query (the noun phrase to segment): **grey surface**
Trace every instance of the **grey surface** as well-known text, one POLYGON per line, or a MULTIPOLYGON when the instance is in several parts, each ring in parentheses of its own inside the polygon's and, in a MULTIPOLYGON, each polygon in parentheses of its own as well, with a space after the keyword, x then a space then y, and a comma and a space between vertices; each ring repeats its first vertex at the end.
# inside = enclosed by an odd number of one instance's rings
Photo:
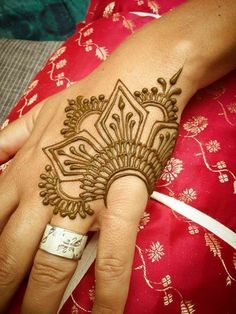
POLYGON ((10 111, 16 103, 34 76, 40 69, 48 58, 63 42, 43 42, 20 40, 0 39, 0 126, 10 111))

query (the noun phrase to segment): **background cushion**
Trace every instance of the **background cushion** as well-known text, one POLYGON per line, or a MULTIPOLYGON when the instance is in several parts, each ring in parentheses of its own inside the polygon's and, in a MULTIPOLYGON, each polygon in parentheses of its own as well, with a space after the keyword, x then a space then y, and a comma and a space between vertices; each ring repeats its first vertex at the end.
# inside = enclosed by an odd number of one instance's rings
POLYGON ((18 40, 1 39, 0 42, 0 125, 2 124, 7 114, 19 98, 33 77, 41 68, 49 56, 62 42, 42 42, 18 40))
POLYGON ((34 40, 64 40, 75 31, 75 27, 76 23, 84 19, 89 0, 35 0, 27 1, 5 0, 0 0, 0 37, 5 38, 12 38, 34 40))

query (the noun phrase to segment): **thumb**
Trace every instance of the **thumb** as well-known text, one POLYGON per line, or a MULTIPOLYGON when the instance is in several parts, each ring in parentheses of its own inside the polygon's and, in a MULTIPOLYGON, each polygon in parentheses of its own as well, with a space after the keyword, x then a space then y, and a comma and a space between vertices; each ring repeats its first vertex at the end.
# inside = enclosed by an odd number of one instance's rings
POLYGON ((35 122, 40 111, 42 107, 42 103, 32 109, 19 119, 9 124, 7 127, 0 131, 0 164, 6 162, 16 154, 18 150, 22 147, 27 140, 31 134, 34 127, 35 122))

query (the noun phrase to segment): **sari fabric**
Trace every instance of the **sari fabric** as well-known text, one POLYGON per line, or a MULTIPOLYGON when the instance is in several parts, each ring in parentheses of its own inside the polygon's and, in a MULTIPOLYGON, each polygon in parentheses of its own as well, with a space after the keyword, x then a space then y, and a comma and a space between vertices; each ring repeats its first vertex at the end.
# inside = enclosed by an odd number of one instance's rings
MULTIPOLYGON (((136 246, 129 294, 124 313, 131 314, 197 313, 202 314, 236 314, 236 253, 234 249, 205 228, 189 220, 156 201, 150 200, 140 223, 136 246)), ((200 91, 191 99, 182 116, 180 131, 175 150, 162 175, 156 184, 156 190, 189 204, 217 220, 235 232, 236 228, 236 121, 236 73, 232 72, 211 86, 200 91)), ((60 91, 86 76, 108 57, 119 44, 139 28, 154 19, 153 14, 161 15, 184 1, 178 0, 167 1, 163 0, 130 0, 124 1, 92 0, 85 21, 77 25, 77 31, 51 57, 28 88, 9 116, 5 124, 21 116, 39 102, 49 96, 60 91), (147 13, 144 17, 131 12, 142 12, 147 13)), ((61 310, 61 314, 90 313, 93 304, 95 281, 93 264, 83 278, 61 310)), ((11 313, 18 313, 19 309, 13 308, 11 313)), ((22 298, 18 294, 17 301, 22 298)))

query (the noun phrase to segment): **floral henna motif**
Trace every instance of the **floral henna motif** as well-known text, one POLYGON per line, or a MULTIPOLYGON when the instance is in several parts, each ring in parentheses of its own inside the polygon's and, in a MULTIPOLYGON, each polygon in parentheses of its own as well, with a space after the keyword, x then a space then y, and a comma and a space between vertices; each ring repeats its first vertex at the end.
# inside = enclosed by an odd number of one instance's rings
POLYGON ((145 88, 132 94, 122 81, 118 80, 109 100, 102 95, 88 99, 79 96, 74 100, 69 100, 66 109, 66 119, 61 133, 65 139, 59 143, 43 148, 44 152, 50 160, 52 164, 45 167, 46 172, 41 174, 39 186, 42 189, 40 193, 44 205, 50 205, 54 207, 54 215, 59 213, 63 217, 67 216, 73 220, 78 213, 83 218, 94 213, 90 206, 91 201, 103 199, 105 204, 108 191, 113 182, 119 178, 130 175, 138 177, 145 183, 149 196, 152 192, 155 182, 161 173, 172 153, 178 131, 176 98, 173 96, 181 94, 181 89, 174 87, 180 75, 182 68, 169 80, 169 85, 162 77, 157 80, 161 88, 154 87, 149 90, 145 88))

